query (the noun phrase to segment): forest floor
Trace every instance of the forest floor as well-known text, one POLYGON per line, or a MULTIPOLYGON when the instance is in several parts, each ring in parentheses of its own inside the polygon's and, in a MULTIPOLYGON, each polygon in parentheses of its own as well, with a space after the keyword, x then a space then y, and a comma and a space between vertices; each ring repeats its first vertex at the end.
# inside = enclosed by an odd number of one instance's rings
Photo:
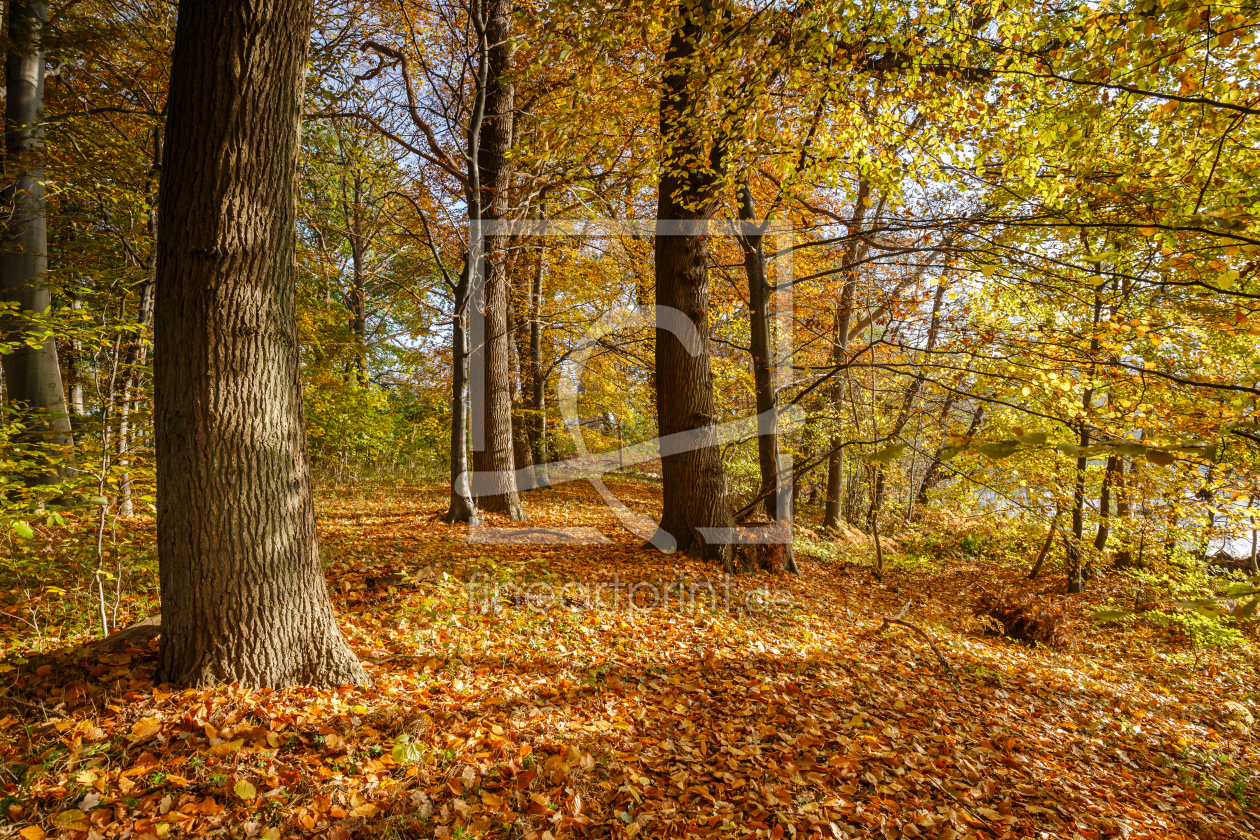
MULTIPOLYGON (((798 549, 802 576, 756 574, 727 581, 710 565, 642 550, 584 483, 529 493, 532 526, 597 528, 609 542, 582 546, 469 544, 466 527, 441 524, 444 497, 436 487, 326 488, 320 492, 321 539, 342 626, 377 684, 370 689, 256 691, 231 687, 180 691, 152 684, 156 641, 105 653, 81 643, 38 654, 14 621, 4 625, 7 659, 0 667, 0 837, 325 837, 611 837, 860 837, 1259 838, 1260 758, 1253 729, 1260 706, 1253 641, 1221 649, 1197 647, 1140 618, 1096 627, 1090 617, 1098 607, 1146 597, 1131 578, 1115 575, 1093 582, 1086 594, 1063 599, 1061 570, 1026 584, 1027 551, 995 548, 972 557, 959 548, 985 541, 938 530, 892 559, 882 581, 874 580, 864 548, 806 540, 798 549), (981 594, 1010 588, 1065 604, 1066 643, 1059 648, 1031 647, 991 634, 971 612, 981 594), (923 635, 882 620, 900 615, 933 640, 951 670, 945 670, 923 635)), ((616 494, 644 512, 659 506, 659 488, 638 481, 609 481, 616 494)), ((138 617, 151 607, 153 593, 139 586, 124 606, 138 617)), ((152 540, 151 520, 136 519, 128 539, 152 540)))

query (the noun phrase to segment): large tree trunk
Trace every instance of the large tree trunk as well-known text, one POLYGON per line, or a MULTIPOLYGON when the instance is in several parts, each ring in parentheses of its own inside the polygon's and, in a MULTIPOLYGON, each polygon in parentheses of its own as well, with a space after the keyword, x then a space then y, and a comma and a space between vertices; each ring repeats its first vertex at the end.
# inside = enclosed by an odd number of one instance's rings
MULTIPOLYGON (((705 540, 701 528, 733 529, 735 525, 727 497, 726 480, 716 433, 716 409, 710 361, 708 305, 708 237, 692 231, 677 236, 664 221, 655 240, 655 301, 658 311, 654 355, 655 389, 660 437, 678 435, 688 440, 684 451, 662 457, 663 517, 652 544, 720 562, 728 572, 736 571, 733 544, 705 540), (690 349, 664 324, 680 315, 695 327, 698 339, 690 349)), ((721 14, 714 0, 701 0, 684 20, 675 24, 667 51, 659 118, 663 159, 658 196, 658 220, 704 221, 712 217, 718 197, 721 164, 718 149, 705 150, 700 125, 704 102, 695 82, 704 71, 698 60, 703 55, 699 43, 721 14)))
POLYGON ((322 575, 301 402, 295 307, 295 187, 305 63, 312 13, 312 0, 184 0, 180 4, 172 64, 168 115, 167 164, 162 182, 158 241, 155 368, 159 554, 163 617, 158 679, 182 685, 232 683, 256 686, 365 684, 371 681, 340 632, 322 575))
POLYGON ((53 484, 68 475, 72 441, 71 425, 62 384, 55 339, 49 338, 34 346, 23 341, 33 319, 45 318, 51 308, 51 292, 47 284, 47 227, 45 197, 43 106, 45 60, 42 40, 47 18, 47 3, 10 1, 8 8, 9 45, 6 63, 5 161, 4 188, 0 196, 0 289, 5 303, 16 306, 16 311, 0 319, 0 340, 17 344, 14 350, 1 358, 9 404, 26 427, 18 440, 41 450, 41 465, 24 476, 29 485, 53 484))
MULTIPOLYGON (((473 347, 473 354, 481 354, 484 372, 483 435, 481 440, 474 434, 473 459, 474 469, 473 492, 482 510, 506 513, 514 523, 526 519, 515 481, 510 378, 510 347, 508 246, 511 238, 497 233, 485 237, 484 263, 484 331, 480 346, 473 347)), ((514 54, 512 35, 512 0, 488 0, 487 9, 484 114, 477 150, 481 220, 489 223, 508 219, 512 166, 508 157, 513 141, 514 111, 514 85, 510 77, 514 54)))

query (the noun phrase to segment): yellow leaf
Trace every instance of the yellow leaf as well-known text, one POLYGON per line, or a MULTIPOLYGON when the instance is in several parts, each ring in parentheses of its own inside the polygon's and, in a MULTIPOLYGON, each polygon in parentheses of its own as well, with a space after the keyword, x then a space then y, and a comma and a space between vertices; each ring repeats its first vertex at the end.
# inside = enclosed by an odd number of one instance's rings
POLYGON ((248 781, 241 780, 236 783, 233 788, 233 792, 240 798, 244 800, 253 800, 257 794, 256 788, 248 781))
POLYGON ((261 835, 261 840, 280 840, 281 835, 279 829, 273 826, 264 831, 261 835))
POLYGON ((79 809, 71 809, 57 814, 53 816, 52 821, 53 825, 60 829, 71 830, 84 830, 88 827, 86 821, 87 815, 79 809))
POLYGON ((143 718, 134 723, 131 729, 131 733, 135 740, 143 740, 157 734, 161 729, 161 723, 155 719, 149 718, 143 718))
POLYGON ((496 808, 500 808, 504 805, 502 798, 492 793, 483 793, 481 798, 484 805, 496 808))

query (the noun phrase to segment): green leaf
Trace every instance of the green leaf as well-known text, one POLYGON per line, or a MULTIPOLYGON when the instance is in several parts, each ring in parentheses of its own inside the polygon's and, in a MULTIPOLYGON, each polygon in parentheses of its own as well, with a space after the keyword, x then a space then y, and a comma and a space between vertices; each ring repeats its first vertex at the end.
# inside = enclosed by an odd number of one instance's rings
POLYGON ((977 451, 986 456, 993 459, 1000 459, 1008 457, 1016 452, 1019 448, 1019 442, 1015 440, 1007 440, 988 444, 977 447, 977 451))
POLYGON ((890 462, 896 460, 904 451, 908 445, 904 443, 897 443, 889 446, 869 456, 867 460, 871 462, 890 462))
POLYGON ((1132 442, 1127 442, 1115 446, 1113 450, 1117 455, 1134 457, 1141 456, 1147 451, 1147 447, 1140 443, 1132 442))
POLYGON ((409 737, 401 734, 391 752, 394 759, 398 764, 403 765, 422 761, 427 751, 427 747, 422 744, 411 742, 409 737))
POLYGON ((1252 595, 1260 594, 1260 590, 1251 584, 1243 582, 1231 584, 1226 591, 1226 596, 1231 598, 1252 595))
POLYGON ((1160 449, 1148 448, 1144 454, 1148 461, 1158 466, 1167 466, 1172 464, 1177 460, 1174 454, 1160 449))
POLYGON ((1082 448, 1074 444, 1064 443, 1059 443, 1057 448, 1061 453, 1070 457, 1079 457, 1082 448))
POLYGON ((1093 620, 1098 624, 1106 623, 1118 620, 1130 615, 1130 611, 1119 609, 1100 609, 1093 614, 1093 620))
POLYGON ((10 524, 12 529, 20 538, 27 539, 31 539, 34 535, 34 531, 27 522, 15 521, 10 524))
POLYGON ((104 506, 108 505, 108 499, 102 496, 95 496, 87 499, 87 503, 95 505, 104 506))
POLYGON ((1038 446, 1047 443, 1047 434, 1040 432, 1031 432, 1019 436, 1015 439, 1023 446, 1038 446))

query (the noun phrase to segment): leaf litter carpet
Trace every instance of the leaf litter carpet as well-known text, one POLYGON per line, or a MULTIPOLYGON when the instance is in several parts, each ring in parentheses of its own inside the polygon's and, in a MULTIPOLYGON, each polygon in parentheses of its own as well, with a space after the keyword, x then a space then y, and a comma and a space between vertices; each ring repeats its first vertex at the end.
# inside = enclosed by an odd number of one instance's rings
MULTIPOLYGON (((342 626, 375 680, 373 688, 254 690, 230 686, 182 691, 152 683, 157 642, 103 653, 85 646, 12 659, 5 665, 0 742, 4 783, 0 837, 143 838, 214 836, 247 838, 490 837, 500 838, 627 837, 1138 838, 1260 837, 1260 820, 1249 812, 1260 770, 1251 729, 1257 675, 1246 653, 1177 658, 1169 643, 1087 621, 1109 581, 1070 601, 1073 643, 1061 650, 1034 649, 983 633, 969 609, 982 590, 1007 585, 1021 570, 951 557, 892 567, 880 583, 862 565, 821 562, 801 553, 801 577, 759 574, 727 581, 711 566, 642 549, 584 484, 527 494, 532 527, 596 528, 609 541, 594 545, 470 545, 465 526, 444 526, 441 488, 393 486, 321 491, 321 541, 342 626), (905 608, 904 617, 933 638, 957 676, 945 671, 921 636, 880 622, 905 608)), ((648 484, 609 482, 633 508, 659 514, 659 494, 648 484)))

